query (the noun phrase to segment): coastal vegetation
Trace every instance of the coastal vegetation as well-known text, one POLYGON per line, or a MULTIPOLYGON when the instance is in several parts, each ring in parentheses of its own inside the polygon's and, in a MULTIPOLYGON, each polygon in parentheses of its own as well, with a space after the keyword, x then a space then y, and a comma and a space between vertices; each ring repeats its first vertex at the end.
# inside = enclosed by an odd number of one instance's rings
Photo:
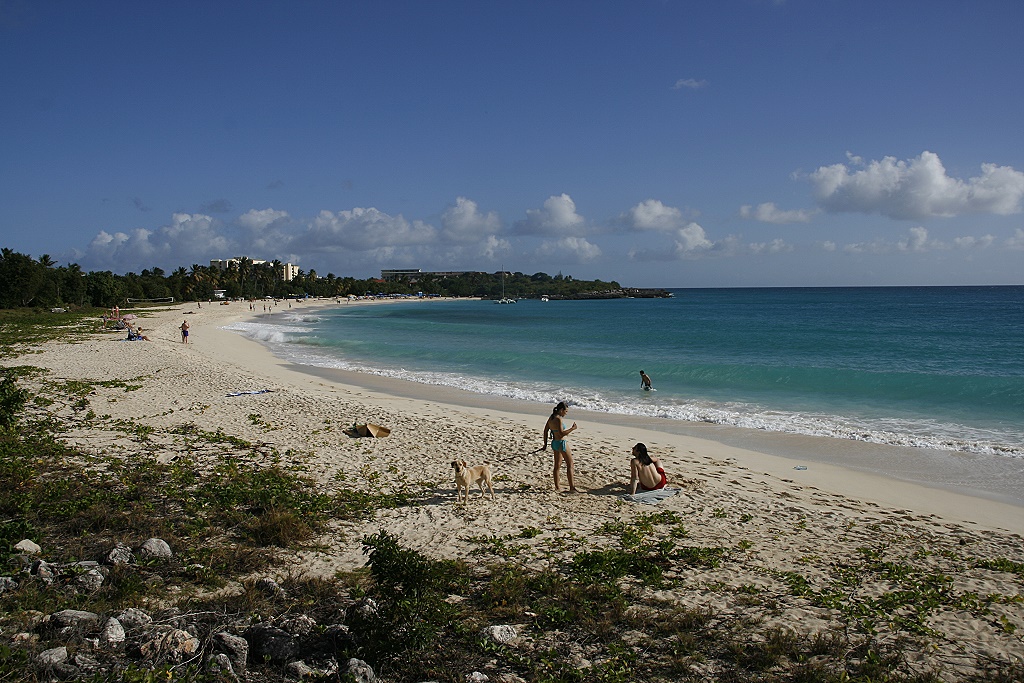
POLYGON ((281 262, 254 263, 251 259, 243 258, 223 269, 199 264, 179 267, 168 273, 159 267, 121 274, 105 271, 84 272, 77 264, 59 265, 46 253, 37 259, 4 247, 0 253, 0 308, 54 308, 123 306, 128 299, 149 300, 172 298, 176 301, 208 301, 220 290, 228 298, 338 297, 391 294, 497 298, 504 292, 513 297, 573 297, 621 290, 619 283, 596 280, 578 280, 569 275, 506 273, 502 283, 502 273, 471 272, 448 276, 425 273, 417 279, 386 280, 375 278, 360 279, 328 273, 322 276, 314 270, 301 270, 292 280, 286 281, 279 277, 281 262))
MULTIPOLYGON (((40 652, 64 646, 79 664, 76 681, 239 681, 209 664, 219 633, 245 634, 256 647, 256 626, 305 621, 305 635, 289 632, 295 656, 365 660, 384 681, 470 681, 471 672, 486 672, 489 680, 594 683, 696 681, 931 683, 1024 681, 1022 663, 983 655, 960 643, 959 621, 1014 637, 1021 625, 1024 564, 1017 558, 990 555, 965 531, 956 542, 916 535, 890 520, 845 529, 871 538, 853 556, 807 555, 782 565, 768 561, 744 530, 762 521, 749 512, 715 507, 685 517, 670 510, 607 520, 592 534, 582 535, 556 521, 500 536, 467 532, 464 539, 474 550, 469 560, 435 559, 404 545, 385 529, 345 541, 362 547, 367 566, 332 576, 307 575, 295 558, 318 549, 348 522, 371 519, 385 509, 426 504, 446 482, 372 476, 373 469, 337 472, 335 485, 317 483, 307 469, 308 456, 220 429, 209 431, 188 420, 170 426, 104 415, 102 406, 140 390, 146 377, 80 379, 53 376, 24 354, 0 367, 0 543, 1 574, 14 580, 0 589, 0 681, 43 681, 51 675, 36 665, 40 652), (140 606, 157 622, 192 634, 200 645, 194 656, 177 661, 151 653, 137 640, 109 650, 90 645, 95 632, 48 628, 46 619, 66 608, 105 616, 140 606), (101 559, 120 542, 138 543, 153 536, 165 539, 175 551, 172 558, 110 566, 100 587, 84 588, 82 562, 101 559), (795 605, 806 615, 829 615, 813 629, 778 619, 795 605), (730 531, 712 543, 694 541, 694 528, 715 522, 730 531), (757 567, 757 580, 736 585, 725 579, 739 567, 757 567), (975 589, 988 573, 998 573, 1006 590, 986 593, 975 589), (30 538, 43 549, 38 560, 12 548, 30 538), (61 569, 47 580, 39 570, 39 561, 61 569), (90 434, 90 449, 71 445, 83 434, 90 434)), ((242 681, 294 681, 294 669, 266 649, 252 651, 242 681)), ((71 313, 57 329, 49 316, 21 316, 13 333, 39 339, 81 334, 71 313)), ((809 517, 794 527, 772 532, 795 540, 820 521, 809 517)), ((247 424, 266 435, 274 426, 260 413, 250 413, 247 424)), ((349 673, 322 674, 322 680, 354 680, 349 673)))

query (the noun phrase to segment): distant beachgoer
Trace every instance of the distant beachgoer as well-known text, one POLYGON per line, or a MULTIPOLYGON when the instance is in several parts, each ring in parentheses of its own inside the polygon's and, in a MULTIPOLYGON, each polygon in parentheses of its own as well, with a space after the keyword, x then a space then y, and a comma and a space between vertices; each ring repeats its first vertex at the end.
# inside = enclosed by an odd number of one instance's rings
POLYGON ((188 343, 189 331, 190 326, 186 318, 180 327, 182 340, 182 343, 188 343))
POLYGON ((632 449, 632 458, 630 464, 631 471, 630 476, 630 495, 636 494, 638 484, 642 491, 649 491, 661 489, 667 484, 667 476, 659 460, 649 455, 646 445, 638 442, 632 449))
POLYGON ((645 370, 640 370, 641 382, 641 388, 646 391, 650 391, 652 389, 652 385, 651 378, 643 371, 645 370))
POLYGON ((142 327, 134 328, 128 323, 128 331, 127 340, 132 341, 138 340, 151 341, 143 332, 142 327))
POLYGON ((571 427, 566 428, 564 420, 568 407, 565 402, 559 402, 553 410, 551 415, 546 422, 543 432, 544 450, 547 446, 549 432, 551 436, 551 445, 554 456, 554 466, 553 470, 554 490, 561 491, 559 482, 561 463, 565 461, 570 494, 577 492, 574 482, 574 463, 565 437, 570 433, 578 428, 574 421, 571 427))

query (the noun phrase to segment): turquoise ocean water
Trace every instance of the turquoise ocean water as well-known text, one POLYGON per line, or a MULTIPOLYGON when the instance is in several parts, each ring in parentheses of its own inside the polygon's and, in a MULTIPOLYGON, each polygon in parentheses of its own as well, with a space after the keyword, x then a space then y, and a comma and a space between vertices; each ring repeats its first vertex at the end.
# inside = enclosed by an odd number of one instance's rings
POLYGON ((1012 459, 1024 463, 1024 286, 996 287, 707 289, 672 290, 673 298, 590 301, 521 301, 514 306, 467 300, 411 301, 379 306, 345 305, 311 312, 285 311, 229 327, 269 345, 276 354, 296 364, 350 370, 548 404, 561 400, 592 411, 715 424, 1012 459), (656 392, 640 391, 639 369, 651 375, 656 392))

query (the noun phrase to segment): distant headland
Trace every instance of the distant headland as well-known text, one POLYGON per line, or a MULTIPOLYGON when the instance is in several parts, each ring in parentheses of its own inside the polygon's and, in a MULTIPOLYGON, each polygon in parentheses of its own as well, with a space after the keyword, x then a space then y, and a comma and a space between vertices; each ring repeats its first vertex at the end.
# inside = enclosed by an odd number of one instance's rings
POLYGON ((531 275, 510 271, 447 271, 427 272, 419 269, 381 270, 381 276, 362 279, 329 272, 325 275, 287 263, 239 257, 211 260, 209 266, 198 264, 178 267, 168 272, 159 267, 121 274, 105 271, 84 272, 77 264, 59 264, 46 253, 37 258, 4 247, 0 252, 0 308, 66 308, 123 306, 131 302, 174 302, 222 299, 244 299, 410 295, 421 296, 564 300, 570 299, 665 298, 672 295, 664 289, 626 288, 614 281, 576 279, 572 275, 537 273, 531 275))

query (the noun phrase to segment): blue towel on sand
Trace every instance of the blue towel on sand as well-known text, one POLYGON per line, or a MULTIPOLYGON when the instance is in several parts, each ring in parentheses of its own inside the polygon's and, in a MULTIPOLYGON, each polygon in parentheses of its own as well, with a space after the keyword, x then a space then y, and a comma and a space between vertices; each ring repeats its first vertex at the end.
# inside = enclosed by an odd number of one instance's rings
POLYGON ((679 493, 679 489, 664 488, 651 491, 642 491, 632 495, 628 494, 622 496, 623 499, 628 501, 647 504, 656 504, 679 493))

